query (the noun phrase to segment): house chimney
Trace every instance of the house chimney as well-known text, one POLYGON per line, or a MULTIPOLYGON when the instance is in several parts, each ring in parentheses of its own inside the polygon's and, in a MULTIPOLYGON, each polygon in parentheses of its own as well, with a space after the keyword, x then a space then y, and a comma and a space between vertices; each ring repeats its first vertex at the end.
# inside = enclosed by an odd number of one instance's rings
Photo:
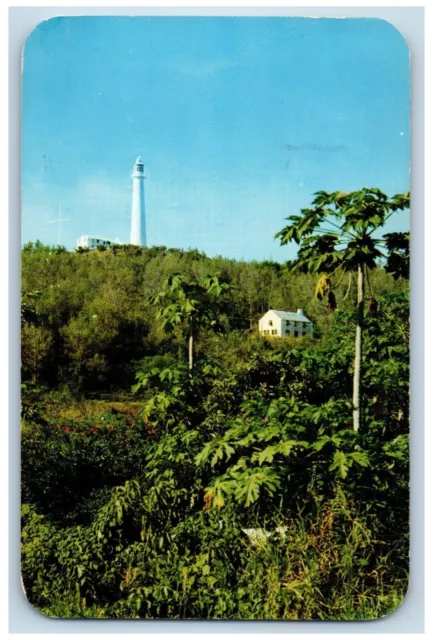
POLYGON ((297 309, 297 314, 302 315, 303 315, 303 309, 297 309))

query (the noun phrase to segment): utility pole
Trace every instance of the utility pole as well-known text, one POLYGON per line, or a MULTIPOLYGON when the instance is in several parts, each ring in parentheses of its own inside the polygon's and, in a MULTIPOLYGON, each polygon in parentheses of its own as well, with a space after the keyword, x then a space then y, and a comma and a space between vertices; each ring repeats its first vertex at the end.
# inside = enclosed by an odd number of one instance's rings
POLYGON ((62 218, 61 213, 61 203, 59 200, 58 211, 58 216, 56 219, 48 221, 50 223, 57 223, 58 225, 58 244, 60 247, 61 243, 61 226, 62 222, 64 222, 70 220, 66 218, 62 218))

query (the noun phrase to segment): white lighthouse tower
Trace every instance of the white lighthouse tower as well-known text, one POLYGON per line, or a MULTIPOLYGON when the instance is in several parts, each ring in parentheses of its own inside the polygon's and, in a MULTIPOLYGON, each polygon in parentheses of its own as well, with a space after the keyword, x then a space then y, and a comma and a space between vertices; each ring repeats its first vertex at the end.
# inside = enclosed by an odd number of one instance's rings
POLYGON ((140 157, 138 157, 134 165, 132 174, 133 188, 131 220, 130 245, 146 246, 146 233, 145 210, 144 179, 145 181, 144 167, 140 157))

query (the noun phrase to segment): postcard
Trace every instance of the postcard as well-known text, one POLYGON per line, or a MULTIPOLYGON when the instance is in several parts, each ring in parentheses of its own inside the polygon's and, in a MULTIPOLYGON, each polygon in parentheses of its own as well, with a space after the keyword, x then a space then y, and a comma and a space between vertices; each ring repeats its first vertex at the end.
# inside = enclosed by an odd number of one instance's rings
POLYGON ((375 19, 212 17, 55 17, 36 26, 24 47, 22 85, 21 540, 21 584, 30 605, 52 618, 204 620, 373 620, 393 612, 403 602, 409 582, 409 389, 410 87, 409 50, 401 33, 387 21, 375 19))

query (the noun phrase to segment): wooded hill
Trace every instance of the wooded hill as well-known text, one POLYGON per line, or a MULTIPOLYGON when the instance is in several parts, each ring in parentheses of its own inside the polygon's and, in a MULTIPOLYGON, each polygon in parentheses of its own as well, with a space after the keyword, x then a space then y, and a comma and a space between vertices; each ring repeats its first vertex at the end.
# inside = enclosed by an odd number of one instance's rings
POLYGON ((354 345, 359 317, 356 288, 347 273, 332 288, 333 304, 316 298, 317 275, 292 274, 286 264, 238 262, 177 249, 120 247, 100 252, 69 252, 36 244, 23 248, 22 350, 23 354, 22 435, 22 575, 27 597, 36 608, 50 616, 83 618, 319 619, 334 620, 373 619, 390 613, 402 602, 409 580, 409 307, 408 280, 395 280, 380 267, 371 272, 366 283, 367 302, 363 311, 362 380, 360 387, 360 429, 353 428, 354 345), (301 307, 316 325, 313 337, 268 340, 257 335, 257 320, 269 307, 291 310, 301 307), (196 322, 194 367, 188 367, 187 338, 193 313, 196 322))
MULTIPOLYGON (((171 353, 186 358, 187 345, 180 329, 167 335, 150 299, 160 291, 163 283, 168 277, 179 272, 192 282, 207 276, 215 276, 232 287, 219 309, 218 329, 200 328, 196 347, 198 355, 213 355, 213 350, 224 351, 235 344, 241 349, 243 344, 257 337, 258 320, 268 309, 295 310, 300 307, 315 324, 315 342, 330 334, 331 318, 325 305, 315 298, 316 277, 308 274, 294 274, 289 271, 290 263, 262 262, 241 262, 220 257, 209 258, 196 250, 185 251, 162 247, 142 248, 122 246, 102 251, 68 252, 62 248, 29 243, 23 249, 22 264, 23 312, 26 318, 22 334, 23 381, 58 387, 64 385, 83 392, 129 390, 142 357, 171 353)), ((369 297, 376 297, 388 292, 407 291, 407 281, 395 280, 380 268, 370 275, 369 297)), ((352 309, 356 303, 356 287, 346 276, 340 283, 337 305, 339 309, 352 309)))

